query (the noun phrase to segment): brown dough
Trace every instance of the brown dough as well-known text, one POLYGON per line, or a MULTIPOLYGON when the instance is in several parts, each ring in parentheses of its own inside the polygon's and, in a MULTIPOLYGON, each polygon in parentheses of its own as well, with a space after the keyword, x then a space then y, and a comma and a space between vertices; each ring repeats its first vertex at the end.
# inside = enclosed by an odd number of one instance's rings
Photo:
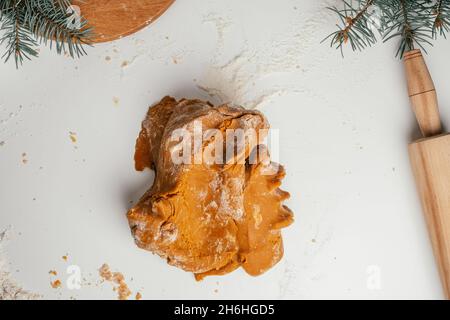
MULTIPOLYGON (((224 142, 227 129, 264 129, 269 128, 266 118, 258 111, 224 105, 215 107, 208 103, 198 100, 177 100, 167 96, 156 105, 150 108, 136 143, 135 168, 140 171, 150 167, 156 171, 154 184, 128 213, 128 220, 136 243, 139 247, 158 254, 170 264, 194 273, 198 281, 206 276, 224 274, 232 271, 241 266, 251 275, 257 276, 269 269, 283 257, 283 247, 280 229, 293 223, 293 213, 281 203, 290 195, 278 188, 285 173, 283 168, 270 161, 265 146, 251 140, 246 140, 240 151, 231 159, 222 154, 225 164, 194 164, 174 164, 171 157, 173 142, 170 138, 175 129, 184 128, 193 132, 193 121, 201 121, 204 134, 207 129, 220 129, 224 142), (258 159, 250 164, 250 155, 258 159)), ((200 152, 216 140, 204 139, 200 152)))

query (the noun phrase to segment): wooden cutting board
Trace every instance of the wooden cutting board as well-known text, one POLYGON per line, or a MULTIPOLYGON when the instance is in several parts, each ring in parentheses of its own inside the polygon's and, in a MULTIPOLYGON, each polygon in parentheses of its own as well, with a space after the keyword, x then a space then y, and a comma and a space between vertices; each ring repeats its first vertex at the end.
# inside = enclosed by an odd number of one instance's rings
POLYGON ((90 26, 94 27, 95 37, 91 40, 95 43, 111 41, 134 33, 148 25, 154 21, 170 7, 174 0, 75 0, 72 4, 79 6, 81 10, 81 15, 88 20, 90 26))

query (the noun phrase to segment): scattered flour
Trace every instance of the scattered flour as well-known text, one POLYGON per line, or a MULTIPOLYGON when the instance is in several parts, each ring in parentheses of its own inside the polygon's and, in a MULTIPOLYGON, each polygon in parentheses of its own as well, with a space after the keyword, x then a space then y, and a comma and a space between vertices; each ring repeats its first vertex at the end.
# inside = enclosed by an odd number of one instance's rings
POLYGON ((10 112, 7 116, 0 119, 0 125, 4 125, 11 121, 15 118, 19 116, 23 109, 23 106, 21 105, 20 104, 16 112, 10 112))
MULTIPOLYGON (((225 35, 229 28, 233 26, 232 20, 228 18, 220 15, 219 13, 212 12, 210 13, 209 13, 205 16, 204 17, 202 21, 204 23, 210 23, 214 25, 216 29, 218 38, 217 41, 217 45, 216 50, 219 52, 223 51, 225 43, 225 35)), ((213 57, 215 60, 219 58, 217 54, 213 57)), ((218 61, 214 62, 218 63, 218 61)))
POLYGON ((0 136, 3 140, 4 139, 7 132, 8 125, 13 122, 18 120, 23 110, 23 106, 19 105, 16 110, 12 110, 8 111, 9 108, 4 108, 1 104, 0 107, 0 136))
POLYGON ((229 30, 234 26, 232 20, 216 13, 207 14, 203 19, 204 23, 212 24, 216 27, 217 37, 216 53, 212 58, 212 65, 207 71, 203 79, 199 80, 197 85, 199 89, 203 91, 219 103, 231 103, 243 106, 250 109, 257 108, 271 101, 276 97, 284 95, 289 92, 304 92, 308 88, 300 88, 297 83, 284 84, 276 80, 277 85, 267 89, 260 89, 264 86, 259 84, 270 78, 280 79, 280 75, 288 73, 304 73, 318 68, 327 55, 323 52, 334 52, 319 42, 324 37, 323 26, 334 26, 336 16, 325 7, 336 4, 336 0, 321 0, 316 2, 314 15, 309 12, 304 13, 299 10, 288 28, 282 33, 268 38, 263 43, 251 44, 245 39, 241 50, 231 59, 224 61, 222 52, 227 41, 236 35, 229 30))
POLYGON ((185 46, 181 46, 174 40, 165 35, 154 36, 151 41, 147 41, 135 35, 130 37, 132 46, 128 47, 122 47, 114 46, 112 52, 106 51, 104 60, 108 63, 118 64, 120 72, 120 79, 123 79, 126 75, 128 69, 132 68, 135 63, 144 60, 148 60, 162 62, 166 65, 175 64, 179 64, 183 62, 185 56, 191 54, 193 51, 185 46))
POLYGON ((6 229, 0 233, 0 300, 32 300, 40 298, 40 296, 26 291, 13 280, 9 271, 8 270, 6 253, 4 251, 4 247, 6 243, 9 239, 10 230, 6 229))

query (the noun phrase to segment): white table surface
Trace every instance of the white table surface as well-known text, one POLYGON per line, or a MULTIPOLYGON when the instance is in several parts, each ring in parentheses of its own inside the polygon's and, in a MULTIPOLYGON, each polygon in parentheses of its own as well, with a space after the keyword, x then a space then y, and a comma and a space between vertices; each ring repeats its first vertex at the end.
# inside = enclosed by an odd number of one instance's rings
MULTIPOLYGON (((12 275, 22 286, 49 299, 115 299, 116 295, 108 283, 100 284, 97 270, 104 262, 124 274, 131 290, 141 292, 144 299, 164 298, 187 299, 213 298, 296 299, 335 298, 392 299, 439 299, 443 297, 433 256, 409 164, 407 146, 417 129, 408 101, 401 62, 394 57, 395 44, 378 45, 360 54, 348 53, 344 59, 319 41, 334 27, 327 19, 312 30, 306 26, 316 14, 323 1, 291 0, 276 1, 266 0, 179 0, 154 24, 132 36, 88 49, 89 56, 74 61, 41 47, 41 56, 16 71, 13 63, 0 64, 0 141, 5 141, 0 148, 0 229, 11 226, 13 235, 7 249, 12 275), (299 26, 298 33, 309 32, 296 57, 300 67, 291 71, 286 70, 255 83, 250 91, 256 95, 264 88, 285 84, 288 88, 284 94, 273 97, 260 108, 267 116, 273 128, 281 129, 281 161, 288 171, 282 187, 293 195, 287 204, 295 212, 296 222, 283 231, 285 250, 284 259, 266 274, 254 279, 241 270, 228 275, 195 282, 191 274, 167 265, 162 259, 135 247, 125 216, 131 200, 137 200, 151 183, 152 174, 134 172, 133 159, 134 144, 147 108, 165 95, 208 99, 208 95, 197 87, 198 82, 204 81, 218 54, 231 56, 244 45, 254 48, 292 32, 294 22, 299 26), (65 284, 69 264, 79 266, 85 279, 81 290, 69 290, 65 284), (207 19, 213 15, 231 23, 224 34, 207 19), (50 288, 50 280, 59 279, 64 283, 61 289, 50 288), (77 133, 75 145, 69 138, 69 131, 77 133), (58 270, 58 277, 49 276, 49 270, 58 270), (26 153, 27 164, 22 163, 22 153, 26 153), (68 253, 68 262, 60 258, 68 253)), ((427 61, 437 87, 444 121, 450 124, 450 93, 445 87, 450 68, 448 61, 450 42, 438 41, 429 51, 427 61)), ((252 64, 265 64, 270 55, 261 55, 252 64)))

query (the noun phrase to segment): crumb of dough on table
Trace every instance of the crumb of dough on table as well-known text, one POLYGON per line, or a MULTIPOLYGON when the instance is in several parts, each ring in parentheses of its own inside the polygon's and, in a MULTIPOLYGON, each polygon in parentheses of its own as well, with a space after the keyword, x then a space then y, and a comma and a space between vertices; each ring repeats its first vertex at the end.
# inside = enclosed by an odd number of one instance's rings
POLYGON ((114 284, 113 291, 116 291, 118 294, 118 299, 121 300, 126 300, 130 297, 132 293, 125 281, 125 279, 122 273, 118 272, 112 272, 108 264, 105 263, 100 267, 99 272, 100 277, 104 279, 106 281, 110 282, 114 284))
POLYGON ((50 283, 52 288, 56 289, 61 287, 62 284, 60 280, 56 280, 50 283))
POLYGON ((69 132, 69 137, 72 143, 76 143, 77 141, 77 133, 70 131, 69 132))
POLYGON ((28 154, 24 152, 23 154, 22 152, 22 162, 23 164, 27 164, 28 162, 27 155, 28 154))

